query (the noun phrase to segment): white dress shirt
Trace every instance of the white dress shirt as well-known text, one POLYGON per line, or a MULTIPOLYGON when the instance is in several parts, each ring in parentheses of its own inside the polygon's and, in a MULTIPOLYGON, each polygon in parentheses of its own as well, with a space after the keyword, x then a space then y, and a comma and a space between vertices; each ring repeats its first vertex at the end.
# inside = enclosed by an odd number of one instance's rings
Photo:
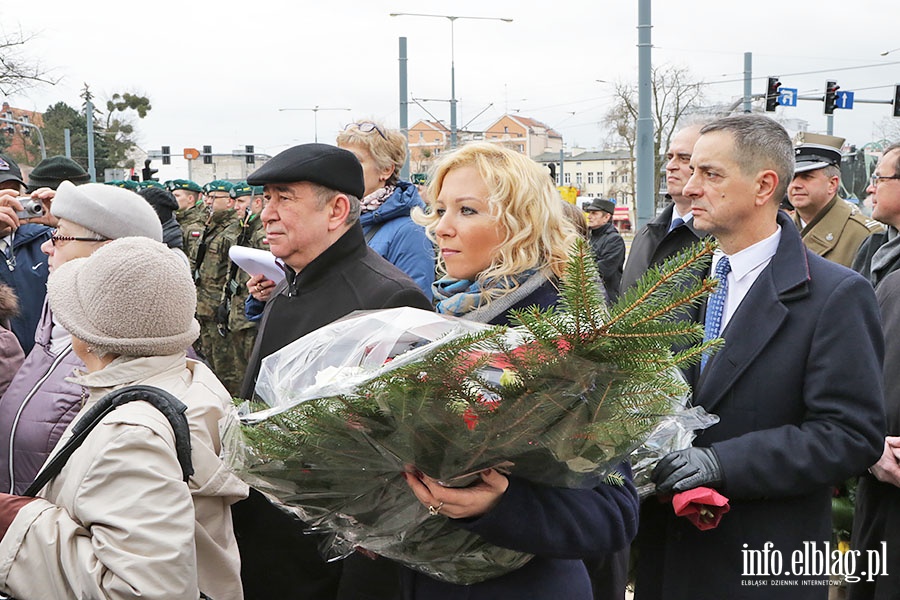
MULTIPOLYGON (((731 270, 727 276, 728 288, 720 331, 724 332, 727 325, 761 272, 769 263, 776 252, 780 240, 782 229, 779 225, 776 232, 770 236, 728 257, 731 265, 731 270)), ((711 272, 715 273, 715 267, 721 257, 726 255, 718 249, 714 254, 711 272)))

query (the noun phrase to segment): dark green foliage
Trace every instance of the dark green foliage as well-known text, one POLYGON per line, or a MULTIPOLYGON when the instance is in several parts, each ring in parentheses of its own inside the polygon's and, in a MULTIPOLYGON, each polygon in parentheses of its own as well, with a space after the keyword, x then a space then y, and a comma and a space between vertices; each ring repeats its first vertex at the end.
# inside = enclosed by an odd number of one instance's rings
POLYGON ((707 271, 714 245, 710 242, 698 245, 649 274, 608 312, 589 247, 580 241, 572 253, 563 283, 559 308, 528 308, 512 315, 526 341, 512 345, 505 328, 497 327, 446 342, 417 362, 387 371, 347 395, 307 401, 244 429, 247 456, 240 468, 249 482, 299 510, 306 520, 337 534, 338 546, 357 544, 442 579, 467 584, 507 572, 528 560, 528 556, 496 548, 438 518, 430 518, 408 488, 401 474, 414 468, 451 486, 465 486, 483 469, 496 468, 534 482, 563 487, 622 485, 622 477, 613 470, 646 438, 661 416, 671 412, 673 401, 689 391, 677 368, 699 358, 703 333, 700 325, 676 319, 684 307, 701 300, 715 286, 698 275, 707 271), (690 347, 673 357, 672 346, 690 347), (472 562, 460 557, 470 551, 472 562))

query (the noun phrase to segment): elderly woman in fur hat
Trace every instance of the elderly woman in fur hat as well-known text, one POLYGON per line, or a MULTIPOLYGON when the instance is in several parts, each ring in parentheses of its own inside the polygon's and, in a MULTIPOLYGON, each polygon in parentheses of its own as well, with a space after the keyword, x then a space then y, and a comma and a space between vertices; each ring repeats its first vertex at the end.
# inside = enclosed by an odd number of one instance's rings
POLYGON ((73 351, 86 365, 72 379, 90 391, 73 422, 65 430, 58 449, 72 436, 72 429, 103 396, 116 389, 133 385, 155 386, 178 398, 186 407, 193 474, 185 481, 173 427, 158 409, 144 401, 129 402, 105 414, 52 480, 33 498, 0 493, 0 590, 19 598, 197 599, 201 592, 217 600, 241 600, 240 560, 231 520, 231 504, 247 495, 247 486, 221 462, 220 427, 236 416, 229 394, 206 365, 186 358, 185 349, 199 336, 199 326, 194 317, 196 297, 192 278, 183 260, 161 243, 147 238, 129 237, 112 241, 86 258, 76 258, 54 268, 48 282, 48 300, 56 318, 70 333, 73 351))

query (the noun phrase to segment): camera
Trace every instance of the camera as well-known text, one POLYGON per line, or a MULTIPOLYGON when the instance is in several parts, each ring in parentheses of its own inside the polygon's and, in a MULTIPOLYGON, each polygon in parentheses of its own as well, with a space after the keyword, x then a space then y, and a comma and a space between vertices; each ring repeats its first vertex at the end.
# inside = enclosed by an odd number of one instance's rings
POLYGON ((35 199, 29 196, 24 196, 18 198, 23 207, 23 211, 16 211, 17 216, 21 219, 28 219, 40 217, 44 215, 44 207, 40 200, 35 199))

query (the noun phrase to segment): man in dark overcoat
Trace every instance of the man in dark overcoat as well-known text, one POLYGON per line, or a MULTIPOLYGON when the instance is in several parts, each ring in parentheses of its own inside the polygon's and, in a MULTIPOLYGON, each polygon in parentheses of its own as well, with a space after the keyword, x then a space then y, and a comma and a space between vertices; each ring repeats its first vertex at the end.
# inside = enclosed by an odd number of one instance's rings
MULTIPOLYGON (((894 600, 900 592, 900 570, 897 566, 897 557, 900 550, 900 371, 897 367, 900 362, 900 273, 885 269, 876 285, 876 295, 881 310, 885 342, 884 392, 887 426, 882 455, 858 481, 851 547, 862 552, 886 553, 890 562, 884 570, 848 584, 848 600, 894 600)), ((879 208, 879 217, 895 222, 889 215, 900 210, 900 144, 894 144, 885 151, 875 170, 868 190, 879 208)), ((887 242, 885 251, 892 260, 881 261, 881 254, 873 263, 887 265, 897 261, 895 252, 889 250, 893 244, 887 242)), ((874 268, 869 274, 877 272, 874 268)))
POLYGON ((691 176, 690 161, 694 144, 699 136, 700 125, 691 125, 682 129, 673 136, 667 149, 665 166, 666 172, 667 194, 670 201, 661 213, 641 228, 632 242, 624 268, 620 288, 624 292, 639 280, 651 266, 658 266, 671 257, 700 240, 705 235, 695 228, 692 216, 690 199, 683 194, 684 187, 691 176))
MULTIPOLYGON (((255 298, 266 302, 240 396, 250 399, 262 359, 299 338, 354 311, 409 306, 430 310, 431 305, 415 282, 367 246, 359 220, 360 208, 359 199, 364 193, 363 167, 351 152, 324 144, 305 144, 284 150, 248 177, 248 185, 262 185, 267 202, 260 215, 272 254, 279 259, 286 278, 279 283, 254 276, 247 284, 255 298)), ((233 506, 234 521, 242 558, 242 576, 247 597, 319 600, 381 600, 399 598, 399 578, 397 566, 383 557, 375 560, 357 553, 337 563, 325 563, 316 549, 322 536, 304 535, 297 521, 273 506, 253 489, 249 498, 233 506), (266 532, 260 539, 242 536, 242 532, 266 532)))
POLYGON ((714 121, 702 129, 691 159, 692 175, 684 191, 690 197, 696 227, 716 237, 720 247, 712 266, 723 290, 711 299, 704 318, 706 327, 724 338, 724 347, 691 373, 694 403, 719 416, 721 422, 698 434, 691 448, 664 456, 652 475, 660 497, 703 486, 715 488, 731 500, 731 508, 716 529, 701 531, 684 518, 674 517, 672 506, 651 498, 643 503, 635 600, 827 599, 829 579, 803 550, 830 553, 832 486, 866 470, 881 454, 884 428, 881 376, 883 345, 877 305, 871 285, 856 273, 807 251, 795 226, 778 208, 794 167, 792 144, 784 128, 765 116, 743 115, 714 121))

